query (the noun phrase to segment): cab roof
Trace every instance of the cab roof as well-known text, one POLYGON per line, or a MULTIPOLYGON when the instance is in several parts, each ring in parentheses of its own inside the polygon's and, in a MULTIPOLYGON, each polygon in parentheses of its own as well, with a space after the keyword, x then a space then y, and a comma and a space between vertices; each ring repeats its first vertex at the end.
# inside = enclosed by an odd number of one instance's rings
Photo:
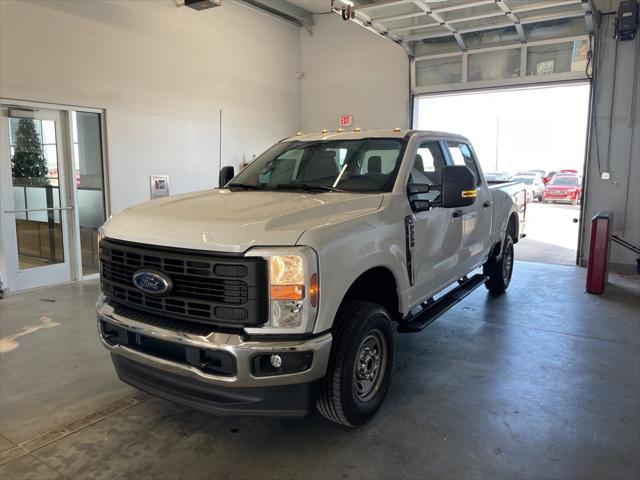
POLYGON ((355 129, 339 131, 340 130, 323 130, 322 132, 310 133, 304 133, 300 132, 293 136, 286 138, 280 141, 311 141, 334 140, 351 140, 367 138, 399 138, 397 139, 409 138, 414 135, 426 136, 445 139, 448 138, 468 142, 466 138, 460 135, 450 133, 434 131, 403 129, 396 128, 392 129, 361 130, 355 129))

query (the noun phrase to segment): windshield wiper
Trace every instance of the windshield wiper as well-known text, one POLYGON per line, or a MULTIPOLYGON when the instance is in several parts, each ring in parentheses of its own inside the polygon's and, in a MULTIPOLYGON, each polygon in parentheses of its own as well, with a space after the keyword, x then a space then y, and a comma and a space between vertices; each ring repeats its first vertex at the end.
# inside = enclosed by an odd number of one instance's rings
POLYGON ((276 184, 273 188, 280 189, 298 189, 311 192, 314 191, 337 192, 345 192, 345 190, 341 190, 333 187, 328 186, 316 185, 312 185, 304 183, 291 183, 287 184, 276 184))
POLYGON ((228 188, 234 187, 241 188, 248 190, 263 190, 263 188, 259 186, 255 185, 240 183, 231 183, 227 185, 227 189, 228 188))

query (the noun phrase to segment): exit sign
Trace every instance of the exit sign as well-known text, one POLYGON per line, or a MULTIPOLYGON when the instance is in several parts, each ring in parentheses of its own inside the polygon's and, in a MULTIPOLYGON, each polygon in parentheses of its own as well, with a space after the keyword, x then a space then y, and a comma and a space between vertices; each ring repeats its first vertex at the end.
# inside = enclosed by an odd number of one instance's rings
POLYGON ((341 115, 339 121, 339 125, 342 127, 350 127, 352 124, 353 116, 351 115, 341 115))

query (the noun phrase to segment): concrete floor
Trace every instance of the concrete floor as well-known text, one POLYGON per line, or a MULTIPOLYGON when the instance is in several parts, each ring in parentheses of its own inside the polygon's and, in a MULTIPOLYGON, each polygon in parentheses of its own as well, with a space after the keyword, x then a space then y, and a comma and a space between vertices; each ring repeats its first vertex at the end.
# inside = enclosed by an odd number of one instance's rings
POLYGON ((354 430, 334 426, 316 415, 302 421, 258 418, 218 418, 140 394, 117 381, 106 353, 98 344, 92 305, 97 292, 97 283, 73 284, 12 295, 0 303, 0 408, 0 479, 162 478, 343 478, 541 478, 638 479, 640 473, 640 277, 613 273, 605 296, 583 294, 585 271, 574 267, 518 262, 508 294, 493 299, 481 288, 421 333, 398 336, 396 366, 391 390, 380 412, 369 424, 354 430), (35 324, 48 326, 16 338, 18 347, 6 339, 35 324))

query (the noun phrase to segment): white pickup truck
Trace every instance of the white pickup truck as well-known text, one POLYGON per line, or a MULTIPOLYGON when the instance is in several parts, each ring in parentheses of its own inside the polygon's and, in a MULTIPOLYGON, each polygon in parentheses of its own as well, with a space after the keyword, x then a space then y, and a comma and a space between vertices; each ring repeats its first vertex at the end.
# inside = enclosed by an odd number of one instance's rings
POLYGON ((221 169, 220 188, 159 199, 127 209, 110 219, 100 231, 101 293, 96 305, 101 341, 110 352, 120 379, 155 395, 218 414, 304 416, 315 408, 327 419, 348 426, 361 425, 377 412, 389 388, 394 358, 395 332, 418 332, 483 283, 493 295, 507 290, 514 265, 514 245, 522 235, 526 204, 523 186, 511 183, 488 187, 468 139, 447 133, 395 129, 295 135, 274 145, 234 178, 232 166, 221 169))

